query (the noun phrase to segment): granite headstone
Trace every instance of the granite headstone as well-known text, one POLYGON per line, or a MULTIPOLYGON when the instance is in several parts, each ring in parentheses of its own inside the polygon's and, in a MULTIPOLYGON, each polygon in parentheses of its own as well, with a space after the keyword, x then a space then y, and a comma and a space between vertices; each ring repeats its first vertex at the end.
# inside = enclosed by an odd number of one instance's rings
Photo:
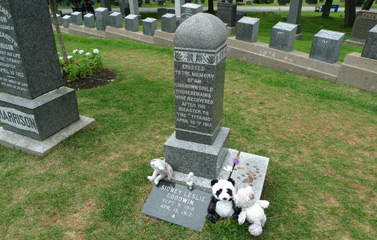
POLYGON ((168 14, 163 15, 161 19, 161 31, 165 32, 174 33, 176 30, 176 15, 167 13, 168 14))
POLYGON ((83 25, 82 12, 74 12, 71 14, 71 18, 72 24, 77 25, 83 25))
POLYGON ((272 29, 269 46, 271 48, 273 48, 288 52, 293 50, 296 33, 297 29, 297 25, 288 23, 278 22, 272 29))
POLYGON ((147 18, 142 21, 143 27, 143 34, 149 36, 153 36, 155 32, 156 29, 157 31, 157 20, 153 18, 147 18))
POLYGON ((67 15, 66 15, 62 18, 63 20, 63 27, 65 28, 69 28, 69 24, 71 23, 71 16, 67 15))
POLYGON ((196 176, 208 178, 216 178, 228 153, 229 135, 231 129, 221 127, 224 91, 227 31, 223 22, 213 15, 201 13, 193 16, 185 21, 177 28, 174 41, 175 95, 175 116, 176 130, 164 144, 164 153, 166 161, 172 166, 175 171, 186 173, 194 172, 196 176))
POLYGON ((225 3, 219 2, 217 8, 217 17, 221 19, 224 23, 226 23, 228 27, 235 27, 236 23, 237 5, 235 4, 229 3, 225 3))
POLYGON ((190 17, 196 14, 204 12, 203 11, 203 7, 204 6, 195 4, 187 3, 182 6, 182 13, 180 21, 181 23, 190 17))
POLYGON ((258 18, 244 17, 242 19, 237 22, 237 28, 236 39, 243 41, 252 42, 256 42, 257 40, 260 20, 258 18))
POLYGON ((114 12, 109 15, 110 21, 110 26, 116 28, 122 28, 123 26, 122 18, 122 14, 119 12, 114 12))
POLYGON ((0 98, 0 118, 3 129, 38 140, 44 140, 79 119, 75 90, 64 87, 51 22, 47 3, 43 1, 3 0, 0 4, 0 8, 2 27, 0 31, 1 36, 0 41, 0 85, 1 89, 0 98))
POLYGON ((377 60, 377 25, 376 25, 369 31, 361 56, 364 57, 372 59, 377 60))
POLYGON ((105 31, 109 21, 108 19, 109 17, 108 9, 106 8, 101 7, 96 9, 95 9, 96 27, 97 30, 101 31, 105 31))
POLYGON ((288 16, 287 23, 296 24, 297 26, 297 30, 296 34, 300 34, 301 32, 301 25, 299 24, 300 22, 301 12, 303 0, 291 0, 290 3, 289 13, 288 16))
POLYGON ((315 59, 326 62, 331 63, 337 62, 338 60, 341 48, 344 38, 345 34, 343 33, 326 30, 322 29, 316 34, 314 36, 310 53, 309 58, 315 59))
POLYGON ((84 21, 85 27, 90 28, 95 28, 95 21, 94 14, 88 13, 84 16, 84 21))
POLYGON ((350 38, 350 40, 358 42, 364 42, 366 41, 369 30, 373 28, 377 23, 377 12, 374 12, 362 10, 358 12, 357 13, 356 18, 353 26, 350 38))
POLYGON ((109 12, 112 11, 111 5, 111 1, 109 0, 101 0, 100 2, 100 6, 104 8, 107 8, 109 12))
POLYGON ((125 19, 125 29, 128 31, 137 32, 139 31, 139 27, 138 25, 139 23, 138 16, 133 14, 129 14, 125 19))
POLYGON ((167 13, 167 9, 165 8, 157 8, 157 19, 161 19, 162 16, 167 13))

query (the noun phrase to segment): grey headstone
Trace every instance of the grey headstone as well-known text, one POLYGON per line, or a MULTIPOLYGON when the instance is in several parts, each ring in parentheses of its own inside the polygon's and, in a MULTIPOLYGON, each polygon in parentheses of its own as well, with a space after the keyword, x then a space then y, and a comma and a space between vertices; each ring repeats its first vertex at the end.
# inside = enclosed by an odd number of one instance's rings
MULTIPOLYGON (((300 21, 300 20, 302 5, 303 0, 291 0, 290 3, 289 13, 288 16, 287 23, 290 23, 299 25, 300 21)), ((301 31, 300 27, 298 27, 297 32, 297 34, 301 33, 301 31)))
POLYGON ((175 14, 175 9, 167 9, 167 13, 174 14, 175 14))
POLYGON ((155 32, 156 29, 157 31, 157 20, 153 18, 147 18, 142 21, 143 27, 143 35, 153 36, 155 32))
POLYGON ((96 27, 97 30, 101 31, 105 31, 107 26, 109 22, 109 16, 108 9, 106 8, 101 7, 96 9, 95 9, 96 27))
POLYGON ((331 63, 337 62, 338 60, 341 48, 344 38, 345 34, 343 33, 325 30, 320 30, 316 35, 315 33, 313 40, 309 58, 315 59, 326 62, 331 63))
POLYGON ((377 25, 376 25, 369 31, 368 36, 365 43, 361 56, 364 57, 377 60, 377 25))
POLYGON ((84 16, 84 21, 85 27, 90 28, 95 28, 95 21, 94 14, 89 13, 84 16))
POLYGON ((246 5, 251 5, 253 1, 251 0, 246 0, 246 5))
MULTIPOLYGON (((61 15, 59 14, 55 15, 57 16, 58 24, 60 26, 64 25, 63 24, 63 21, 61 15)), ((53 15, 51 15, 51 20, 53 24, 55 24, 53 15)))
POLYGON ((269 46, 271 48, 273 48, 288 52, 293 50, 294 43, 297 29, 297 25, 295 24, 290 24, 288 23, 278 22, 272 29, 269 46))
POLYGON ((236 23, 241 19, 246 16, 246 13, 238 11, 236 13, 236 23))
POLYGON ((62 18, 63 20, 63 27, 65 28, 69 28, 69 24, 71 23, 71 16, 67 15, 66 15, 62 18))
POLYGON ((157 19, 161 19, 162 16, 167 13, 167 9, 165 8, 157 8, 157 19))
POLYGON ((138 0, 129 0, 130 14, 137 15, 137 16, 139 15, 139 11, 138 0))
POLYGON ((199 13, 184 21, 177 29, 174 40, 175 94, 175 102, 176 130, 164 145, 164 153, 166 161, 172 165, 173 169, 185 173, 193 172, 197 176, 209 178, 216 178, 228 153, 229 135, 230 129, 221 127, 222 117, 226 55, 226 48, 227 30, 222 21, 213 15, 203 13, 199 13))
POLYGON ((143 208, 142 213, 169 222, 188 228, 201 232, 206 220, 208 206, 211 200, 211 194, 194 189, 190 190, 185 186, 173 183, 164 180, 159 182, 159 186, 154 186, 143 208))
POLYGON ((228 3, 224 3, 220 2, 218 3, 217 12, 217 17, 221 19, 224 23, 226 23, 228 27, 235 27, 236 23, 237 4, 228 3))
POLYGON ((8 38, 0 38, 0 44, 3 48, 0 52, 1 58, 0 84, 1 88, 0 99, 0 118, 3 129, 39 140, 43 140, 79 119, 77 104, 74 90, 63 87, 63 83, 58 56, 47 4, 43 1, 3 0, 0 4, 3 22, 2 34, 8 38), (28 10, 26 15, 24 9, 28 10))
POLYGON ((181 18, 180 21, 181 23, 190 17, 196 14, 204 12, 203 11, 203 7, 204 6, 195 4, 187 3, 183 5, 181 10, 182 12, 181 18))
POLYGON ((157 5, 160 6, 165 6, 166 4, 166 0, 157 0, 157 5))
POLYGON ((122 14, 119 12, 113 12, 113 13, 109 15, 110 19, 110 26, 116 28, 121 28, 123 27, 122 18, 122 14))
POLYGON ((128 31, 137 32, 139 31, 139 27, 138 25, 139 23, 138 16, 133 14, 129 14, 131 15, 126 16, 125 21, 125 29, 128 31))
POLYGON ((237 28, 236 39, 249 42, 256 42, 257 40, 260 20, 257 18, 243 17, 242 19, 237 22, 237 28))
POLYGON ((176 30, 176 15, 167 13, 168 14, 163 15, 161 19, 161 31, 165 32, 174 33, 176 30))
POLYGON ((83 25, 82 12, 73 12, 71 15, 72 24, 77 25, 83 25))
POLYGON ((100 6, 104 8, 107 8, 109 12, 112 11, 111 5, 111 1, 109 0, 101 0, 100 2, 100 6))
POLYGON ((365 42, 367 38, 368 34, 368 33, 377 23, 377 12, 373 12, 362 10, 358 12, 357 11, 356 19, 353 26, 352 31, 350 38, 350 40, 355 41, 361 42, 365 42))

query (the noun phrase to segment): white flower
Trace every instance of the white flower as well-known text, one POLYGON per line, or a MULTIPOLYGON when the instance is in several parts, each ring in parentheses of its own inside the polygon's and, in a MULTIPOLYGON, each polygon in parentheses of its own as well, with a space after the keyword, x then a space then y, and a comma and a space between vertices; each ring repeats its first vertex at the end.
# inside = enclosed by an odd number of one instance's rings
POLYGON ((72 57, 73 56, 69 55, 68 54, 67 59, 71 59, 72 57))
POLYGON ((93 53, 98 54, 100 51, 98 49, 94 49, 93 52, 93 53))
POLYGON ((80 50, 76 49, 74 50, 73 51, 74 54, 78 52, 80 50))
POLYGON ((87 51, 86 56, 90 56, 91 54, 92 53, 88 52, 87 51))
POLYGON ((63 57, 59 57, 60 60, 63 60, 63 57))
POLYGON ((80 50, 79 52, 80 56, 83 52, 84 54, 84 50, 80 50))

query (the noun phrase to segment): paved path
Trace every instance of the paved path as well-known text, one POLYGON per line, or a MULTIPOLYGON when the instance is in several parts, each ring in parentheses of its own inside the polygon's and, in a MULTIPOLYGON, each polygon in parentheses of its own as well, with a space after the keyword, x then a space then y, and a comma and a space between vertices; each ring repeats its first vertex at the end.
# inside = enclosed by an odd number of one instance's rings
MULTIPOLYGON (((289 6, 272 6, 264 7, 244 6, 237 6, 237 10, 239 11, 246 12, 288 12, 289 10, 289 6)), ((143 13, 150 13, 157 12, 157 8, 139 8, 139 11, 143 13)), ((302 11, 304 11, 308 12, 313 11, 314 13, 315 6, 306 6, 302 7, 302 11)), ((70 14, 72 13, 72 9, 62 9, 62 13, 65 14, 70 14)), ((344 8, 340 8, 339 7, 338 12, 344 12, 344 8)), ((377 8, 371 8, 371 10, 369 11, 377 12, 377 8)), ((120 11, 120 9, 118 8, 113 8, 113 11, 120 11)), ((204 7, 203 10, 207 12, 208 7, 204 7)), ((357 11, 361 10, 361 8, 357 8, 357 11)), ((217 7, 215 7, 215 10, 217 10, 217 7)), ((173 9, 175 8, 170 8, 173 9)))

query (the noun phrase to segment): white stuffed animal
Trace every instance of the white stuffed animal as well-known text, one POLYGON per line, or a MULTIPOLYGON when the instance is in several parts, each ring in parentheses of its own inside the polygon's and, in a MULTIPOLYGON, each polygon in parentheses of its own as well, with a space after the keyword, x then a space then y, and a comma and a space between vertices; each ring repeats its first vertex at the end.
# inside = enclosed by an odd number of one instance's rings
POLYGON ((238 221, 240 225, 244 223, 246 219, 251 224, 248 229, 251 235, 255 236, 259 236, 262 232, 262 228, 266 221, 266 216, 263 209, 269 207, 269 202, 265 200, 255 200, 254 192, 250 186, 245 187, 247 188, 242 188, 238 190, 234 197, 234 201, 236 206, 241 208, 241 212, 238 217, 238 221))
POLYGON ((150 164, 154 171, 152 175, 147 177, 149 181, 153 182, 157 185, 158 185, 160 180, 164 179, 167 176, 169 181, 171 179, 173 174, 173 170, 171 166, 167 163, 165 162, 165 158, 162 157, 158 159, 153 159, 150 164))

